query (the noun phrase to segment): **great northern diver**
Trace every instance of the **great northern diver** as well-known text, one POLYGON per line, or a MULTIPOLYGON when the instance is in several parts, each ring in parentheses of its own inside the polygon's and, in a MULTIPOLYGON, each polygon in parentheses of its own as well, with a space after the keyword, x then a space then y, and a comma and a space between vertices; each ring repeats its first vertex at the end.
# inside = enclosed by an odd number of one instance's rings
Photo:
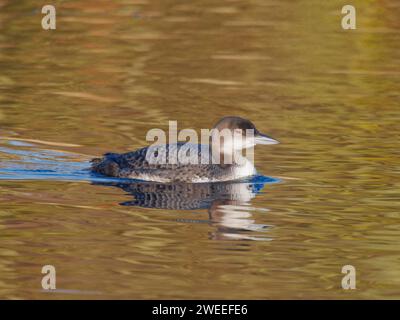
POLYGON ((241 156, 242 150, 252 147, 257 144, 278 144, 278 141, 258 131, 252 122, 246 119, 231 116, 222 118, 214 127, 214 133, 227 132, 232 134, 217 137, 213 135, 208 145, 193 144, 189 147, 195 150, 191 155, 191 159, 169 163, 168 159, 170 155, 188 151, 188 143, 182 143, 168 144, 146 147, 132 152, 120 154, 112 153, 107 153, 101 158, 92 159, 92 171, 109 176, 159 182, 180 182, 193 183, 230 181, 237 180, 255 175, 257 172, 252 162, 241 156), (149 153, 154 153, 157 159, 164 159, 164 162, 153 161, 149 157, 149 153), (210 163, 204 163, 203 159, 211 159, 210 163), (213 161, 218 155, 219 161, 213 161), (253 133, 248 135, 248 131, 253 133), (195 157, 195 162, 191 161, 195 157))

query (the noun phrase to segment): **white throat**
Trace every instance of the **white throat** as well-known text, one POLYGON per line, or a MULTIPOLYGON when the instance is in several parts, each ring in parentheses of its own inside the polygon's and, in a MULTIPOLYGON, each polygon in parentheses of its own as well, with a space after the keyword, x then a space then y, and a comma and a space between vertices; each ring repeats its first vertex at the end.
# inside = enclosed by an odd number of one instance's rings
POLYGON ((240 165, 235 165, 232 167, 234 179, 239 179, 250 176, 255 175, 257 172, 252 162, 245 158, 243 160, 244 163, 240 165))

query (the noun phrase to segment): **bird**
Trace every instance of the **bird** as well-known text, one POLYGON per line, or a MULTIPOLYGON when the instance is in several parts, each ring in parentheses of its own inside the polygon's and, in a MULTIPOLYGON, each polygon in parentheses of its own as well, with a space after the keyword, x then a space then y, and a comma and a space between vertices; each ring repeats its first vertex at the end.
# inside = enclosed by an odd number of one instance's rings
POLYGON ((208 144, 197 144, 186 142, 180 142, 168 144, 156 144, 126 153, 105 153, 102 158, 91 159, 91 170, 95 173, 111 177, 124 178, 165 183, 175 182, 194 183, 233 181, 250 177, 257 174, 254 164, 242 155, 242 151, 253 147, 258 144, 263 145, 277 144, 279 142, 271 137, 260 132, 250 120, 236 116, 228 116, 219 120, 214 126, 208 144))

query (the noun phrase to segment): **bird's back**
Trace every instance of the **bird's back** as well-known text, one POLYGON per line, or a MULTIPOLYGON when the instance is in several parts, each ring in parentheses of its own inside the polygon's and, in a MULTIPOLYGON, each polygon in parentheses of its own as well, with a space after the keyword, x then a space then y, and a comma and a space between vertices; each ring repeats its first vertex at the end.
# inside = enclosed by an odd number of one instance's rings
POLYGON ((158 145, 142 148, 135 151, 122 154, 110 153, 105 154, 102 159, 92 159, 92 170, 99 173, 109 176, 127 178, 146 180, 164 182, 178 181, 187 182, 202 182, 227 180, 223 176, 229 174, 229 167, 222 167, 217 164, 211 164, 211 157, 210 150, 208 145, 197 145, 185 143, 176 143, 178 144, 158 145))

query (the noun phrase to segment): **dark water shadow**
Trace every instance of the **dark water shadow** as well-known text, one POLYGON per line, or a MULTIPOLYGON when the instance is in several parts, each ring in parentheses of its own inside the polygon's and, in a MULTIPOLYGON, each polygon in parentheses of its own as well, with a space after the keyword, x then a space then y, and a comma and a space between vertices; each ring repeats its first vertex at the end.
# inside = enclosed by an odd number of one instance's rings
POLYGON ((274 178, 259 175, 247 180, 228 182, 187 184, 189 183, 159 183, 139 181, 123 181, 119 182, 111 181, 107 182, 101 181, 95 181, 93 184, 120 188, 133 197, 133 199, 119 204, 126 206, 135 206, 144 208, 178 210, 207 210, 209 219, 207 220, 185 219, 178 219, 179 222, 190 223, 206 223, 216 226, 216 231, 211 234, 211 237, 215 239, 237 239, 260 240, 271 240, 268 238, 257 236, 250 233, 257 232, 264 232, 271 226, 255 223, 253 216, 253 212, 265 212, 269 210, 265 208, 256 208, 251 205, 251 201, 257 194, 261 193, 265 185, 279 182, 279 180, 274 178))

